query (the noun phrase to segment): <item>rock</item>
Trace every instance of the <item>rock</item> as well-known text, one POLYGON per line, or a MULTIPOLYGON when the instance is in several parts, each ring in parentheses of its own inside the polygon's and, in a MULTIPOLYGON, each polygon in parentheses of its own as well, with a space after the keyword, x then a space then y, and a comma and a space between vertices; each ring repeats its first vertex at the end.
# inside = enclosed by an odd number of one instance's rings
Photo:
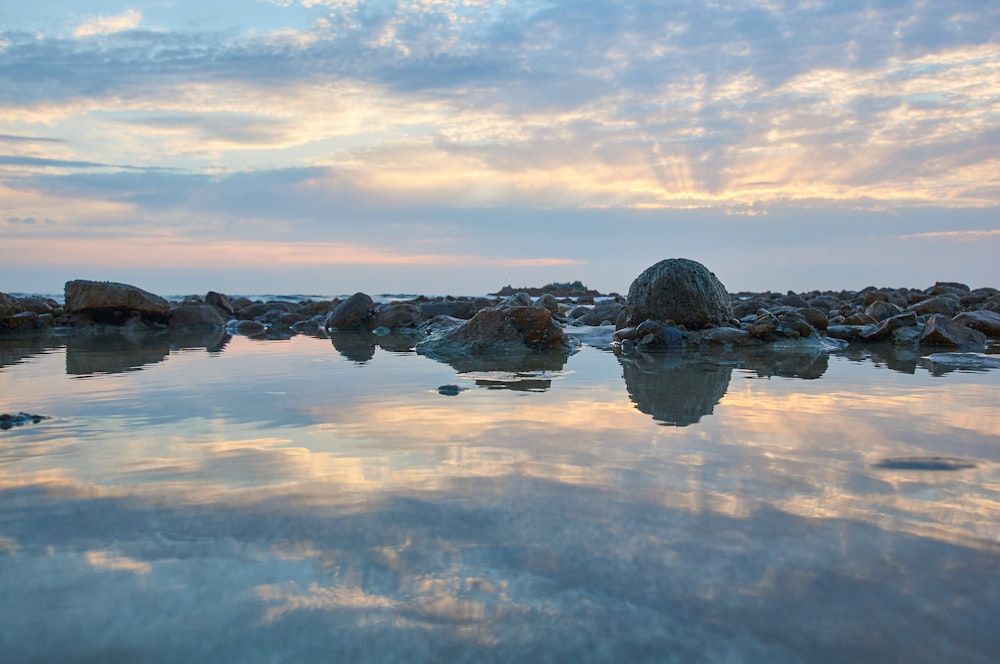
POLYGON ((867 327, 861 334, 861 338, 867 341, 881 341, 889 339, 893 332, 902 327, 913 327, 917 325, 917 315, 912 312, 905 312, 884 320, 880 324, 867 327))
POLYGON ((332 312, 327 323, 328 329, 345 330, 359 329, 366 326, 369 319, 373 314, 374 303, 369 295, 358 292, 339 304, 332 312))
POLYGON ((747 331, 752 337, 759 338, 763 338, 774 333, 778 326, 778 319, 772 314, 764 309, 757 312, 756 320, 747 327, 747 331))
POLYGON ((102 282, 82 280, 75 280, 65 283, 65 297, 66 311, 78 321, 120 325, 128 323, 131 319, 140 318, 143 322, 166 323, 170 314, 169 303, 163 298, 131 285, 112 282, 102 282))
POLYGON ((584 314, 576 319, 577 323, 590 326, 599 326, 606 322, 615 323, 622 312, 624 306, 619 302, 612 300, 606 300, 596 304, 584 314))
POLYGON ((759 345, 763 343, 759 338, 753 337, 746 330, 725 326, 712 328, 701 333, 698 337, 699 343, 710 346, 732 346, 741 347, 759 345))
POLYGON ((777 319, 778 323, 775 333, 781 337, 790 338, 806 338, 814 334, 815 330, 803 316, 796 311, 785 311, 777 314, 777 319))
POLYGON ((981 346, 985 344, 986 335, 981 332, 952 321, 948 316, 941 314, 933 314, 928 319, 919 338, 921 344, 951 346, 981 346))
POLYGON ((957 315, 952 319, 954 322, 979 331, 990 337, 1000 337, 1000 313, 995 311, 981 310, 976 311, 964 312, 957 315))
POLYGON ((41 328, 45 325, 40 322, 39 314, 32 311, 23 311, 19 313, 0 320, 0 327, 3 327, 12 332, 24 332, 41 328))
POLYGON ((19 298, 13 296, 5 293, 0 293, 0 320, 16 315, 26 310, 19 298))
POLYGON ((176 329, 222 329, 225 325, 225 321, 216 307, 210 304, 183 304, 172 310, 170 314, 169 327, 176 329))
POLYGON ((800 296, 792 291, 788 291, 786 295, 778 297, 777 300, 778 304, 795 308, 806 308, 810 305, 800 296))
POLYGON ((45 419, 50 419, 45 416, 20 412, 15 414, 4 413, 0 415, 0 430, 6 430, 16 426, 21 426, 27 423, 31 423, 36 424, 45 419))
POLYGON ((256 336, 267 332, 267 326, 259 321, 249 320, 231 320, 226 325, 226 329, 229 333, 247 336, 256 336))
POLYGON ((821 331, 826 329, 829 323, 828 315, 823 310, 813 307, 800 308, 795 311, 810 325, 815 329, 821 331))
POLYGON ((446 384, 438 387, 438 393, 447 396, 456 396, 466 389, 454 384, 446 384))
POLYGON ((928 298, 907 307, 907 311, 912 311, 920 315, 943 314, 952 317, 961 312, 962 309, 961 304, 957 296, 950 294, 944 294, 928 298))
POLYGON ((224 294, 213 291, 209 291, 204 298, 205 303, 215 307, 226 320, 231 319, 236 317, 235 310, 228 297, 224 294))
POLYGON ((716 276, 700 263, 687 259, 665 259, 646 269, 630 285, 624 309, 624 320, 621 327, 636 325, 648 319, 664 322, 672 321, 676 325, 681 325, 690 330, 726 325, 734 317, 728 293, 716 276))
POLYGON ((480 311, 471 319, 458 326, 428 335, 416 345, 417 351, 426 354, 445 356, 466 355, 480 355, 515 351, 557 349, 568 350, 578 344, 577 340, 564 336, 561 328, 553 322, 551 311, 530 307, 516 307, 508 309, 485 309, 480 311))
POLYGON ((478 308, 475 303, 469 300, 447 300, 423 303, 419 305, 423 318, 429 319, 438 316, 448 316, 454 318, 467 320, 472 318, 478 310, 478 308))
POLYGON ((925 290, 924 292, 931 295, 950 294, 959 297, 968 294, 972 291, 969 286, 965 284, 957 282, 936 282, 933 286, 925 290))
POLYGON ((903 308, 885 300, 877 300, 868 305, 865 310, 865 314, 877 321, 883 321, 899 314, 903 312, 903 308))
POLYGON ((1000 369, 1000 356, 983 353, 935 353, 922 357, 923 364, 935 374, 939 374, 958 369, 978 371, 983 371, 993 369, 1000 369))
POLYGON ((534 306, 530 295, 525 292, 517 292, 508 296, 500 303, 499 308, 530 307, 534 306))
POLYGON ((682 348, 686 337, 682 331, 673 326, 663 325, 656 321, 646 320, 636 327, 637 348, 682 348))
POLYGON ((537 297, 532 306, 536 308, 543 308, 549 310, 554 315, 558 316, 560 312, 559 304, 555 296, 549 293, 545 293, 537 297))
POLYGON ((830 338, 848 341, 858 341, 863 340, 862 334, 866 330, 867 326, 861 325, 850 325, 844 324, 842 325, 829 325, 826 331, 826 335, 830 338))
POLYGON ((422 309, 417 304, 398 302, 382 305, 375 311, 374 325, 391 329, 416 328, 424 321, 424 315, 422 309))

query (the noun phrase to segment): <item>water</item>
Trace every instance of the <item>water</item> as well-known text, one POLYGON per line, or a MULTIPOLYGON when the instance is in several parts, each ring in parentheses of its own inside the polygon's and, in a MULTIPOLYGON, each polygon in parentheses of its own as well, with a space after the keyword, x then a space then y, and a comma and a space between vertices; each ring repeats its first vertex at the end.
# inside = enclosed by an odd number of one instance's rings
POLYGON ((404 338, 360 335, 268 341, 214 335, 181 337, 151 335, 0 340, 0 412, 43 414, 50 418, 0 431, 0 648, 4 661, 319 661, 994 662, 1000 648, 1000 419, 997 406, 1000 371, 932 371, 919 354, 857 349, 830 356, 661 354, 628 358, 587 346, 566 361, 518 367, 499 361, 450 366, 413 353, 404 338), (458 385, 457 395, 438 392, 442 385, 458 385))

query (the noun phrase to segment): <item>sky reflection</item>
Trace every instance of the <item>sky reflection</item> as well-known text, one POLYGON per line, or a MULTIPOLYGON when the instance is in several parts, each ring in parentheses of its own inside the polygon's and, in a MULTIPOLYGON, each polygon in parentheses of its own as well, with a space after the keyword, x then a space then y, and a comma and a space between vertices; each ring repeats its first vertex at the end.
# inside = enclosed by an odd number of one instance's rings
MULTIPOLYGON (((0 645, 18 657, 55 657, 74 648, 88 656, 165 659, 342 657, 378 661, 552 656, 594 660, 713 659, 927 659, 929 653, 984 661, 1000 644, 986 617, 1000 608, 1000 582, 992 572, 1000 559, 1000 426, 995 413, 996 373, 908 374, 834 355, 817 378, 801 379, 801 369, 768 368, 764 358, 661 356, 622 358, 586 346, 558 371, 518 374, 462 372, 422 356, 377 349, 363 365, 343 356, 325 339, 260 342, 236 336, 221 352, 173 351, 135 371, 91 373, 85 380, 68 373, 70 345, 35 349, 0 369, 0 410, 47 414, 53 418, 0 433, 0 579, 9 599, 0 602, 0 645), (975 465, 952 473, 881 467, 880 459, 946 455, 975 465), (545 389, 482 389, 520 381, 546 381, 545 389), (447 382, 471 388, 451 397, 437 392, 447 382), (28 639, 43 614, 49 639, 28 639), (941 638, 929 646, 920 638, 932 625, 941 638)), ((126 340, 124 354, 144 358, 146 351, 126 340)))

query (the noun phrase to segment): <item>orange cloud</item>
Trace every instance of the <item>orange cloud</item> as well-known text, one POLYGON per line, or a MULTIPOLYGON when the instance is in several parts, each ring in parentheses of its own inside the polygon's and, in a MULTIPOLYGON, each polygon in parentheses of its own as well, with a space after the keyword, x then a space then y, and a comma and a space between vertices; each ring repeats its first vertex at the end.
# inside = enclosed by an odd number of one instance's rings
POLYGON ((28 265, 50 264, 67 265, 93 264, 93 257, 100 256, 104 265, 117 268, 241 268, 265 266, 377 265, 384 266, 479 266, 540 267, 580 265, 587 263, 583 259, 552 257, 521 258, 462 254, 410 253, 355 244, 328 242, 207 241, 150 237, 125 238, 111 237, 62 239, 48 238, 7 238, 4 243, 10 254, 9 264, 28 265))

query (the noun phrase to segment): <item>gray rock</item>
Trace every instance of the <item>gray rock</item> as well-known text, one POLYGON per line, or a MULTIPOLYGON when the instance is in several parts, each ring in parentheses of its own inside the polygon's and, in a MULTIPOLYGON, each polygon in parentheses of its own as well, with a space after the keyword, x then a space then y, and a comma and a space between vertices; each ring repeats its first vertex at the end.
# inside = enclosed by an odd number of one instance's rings
POLYGON ((598 303, 584 314, 576 319, 577 323, 590 326, 599 326, 606 322, 616 322, 623 309, 623 305, 619 302, 612 300, 607 300, 598 303))
POLYGON ((912 312, 905 312, 884 320, 880 324, 867 327, 861 334, 862 338, 867 341, 880 341, 887 340, 892 336, 893 332, 902 327, 915 327, 917 324, 917 315, 912 312))
POLYGON ((547 293, 540 295, 534 302, 533 305, 536 308, 543 308, 549 310, 554 315, 559 315, 560 311, 559 304, 554 295, 547 293))
POLYGON ((327 325, 328 329, 345 330, 352 330, 361 328, 366 326, 374 311, 374 303, 369 295, 358 292, 339 304, 330 315, 327 325))
POLYGON ((661 324, 653 320, 645 320, 636 329, 637 348, 682 348, 686 337, 682 331, 675 327, 661 324))
POLYGON ((170 314, 169 327, 176 329, 220 329, 225 326, 225 322, 216 307, 210 304, 183 304, 172 310, 170 314))
POLYGON ((206 303, 218 309, 222 317, 228 320, 235 317, 235 311, 228 297, 224 294, 213 291, 209 291, 204 298, 206 303))
POLYGON ((927 319, 919 338, 922 344, 960 347, 967 346, 980 346, 985 345, 986 335, 981 332, 952 321, 948 316, 941 314, 934 314, 927 319))
POLYGON ((961 312, 962 308, 960 301, 957 296, 950 294, 942 294, 921 301, 911 305, 906 309, 921 315, 942 314, 952 317, 961 312))
POLYGON ((952 319, 954 322, 979 331, 990 337, 1000 337, 1000 313, 995 311, 983 310, 964 312, 957 315, 952 319))
POLYGON ((469 300, 447 300, 443 301, 438 301, 422 303, 419 305, 423 317, 429 319, 438 316, 447 316, 466 320, 472 318, 478 310, 478 308, 475 303, 469 300))
POLYGON ((417 304, 398 302, 382 305, 375 311, 374 324, 379 327, 384 327, 389 329, 416 328, 424 321, 424 315, 422 309, 417 304))
POLYGON ((18 314, 26 310, 24 306, 18 298, 5 293, 0 293, 0 319, 4 319, 11 316, 18 314))
POLYGON ((903 308, 885 300, 878 300, 869 304, 865 310, 865 314, 877 321, 883 321, 899 314, 903 312, 903 308))
POLYGON ((656 320, 665 323, 671 321, 676 325, 682 325, 691 330, 724 325, 734 316, 728 293, 716 276, 700 263, 687 259, 666 259, 646 269, 631 283, 626 301, 622 327, 636 325, 648 319, 656 320))

